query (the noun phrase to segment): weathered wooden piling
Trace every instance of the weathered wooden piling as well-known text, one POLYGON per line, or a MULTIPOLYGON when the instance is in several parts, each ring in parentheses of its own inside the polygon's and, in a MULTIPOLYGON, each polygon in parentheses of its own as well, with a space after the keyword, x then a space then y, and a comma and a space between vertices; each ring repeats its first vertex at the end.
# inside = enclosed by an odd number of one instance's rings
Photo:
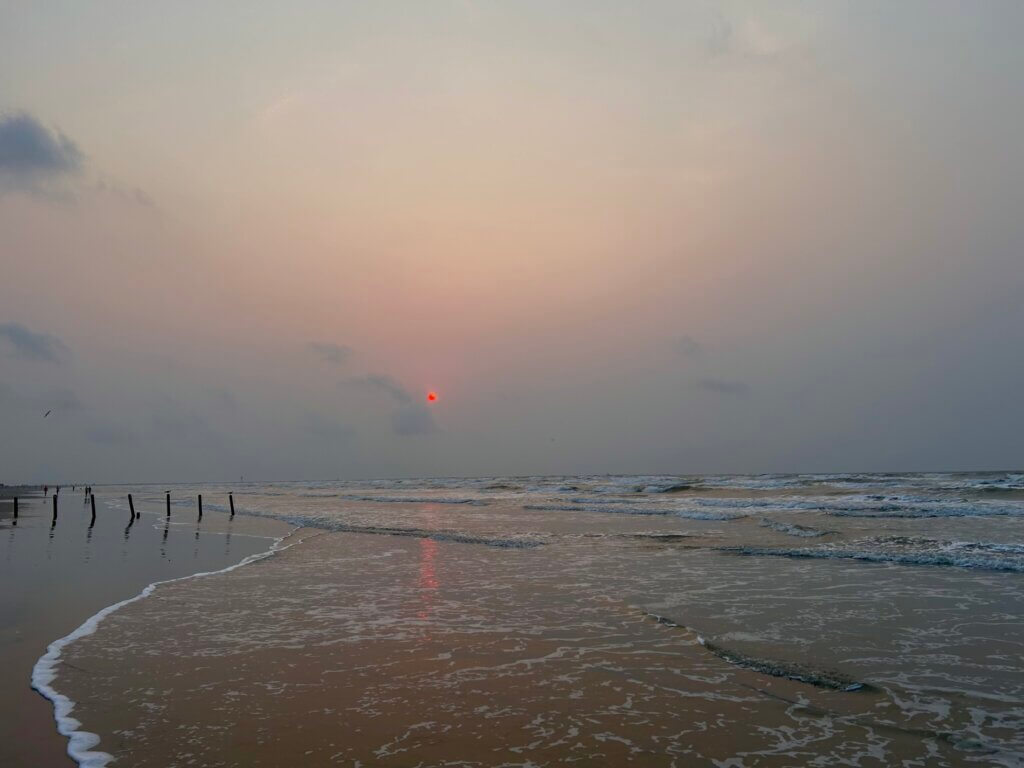
POLYGON ((233 498, 233 494, 229 494, 230 516, 232 518, 234 517, 235 513, 233 498))
POLYGON ((128 500, 130 509, 131 519, 134 520, 136 516, 133 501, 132 493, 128 493, 128 500))
POLYGON ((19 514, 18 497, 13 497, 13 519, 17 520, 19 514))
POLYGON ((197 498, 198 502, 198 520, 202 520, 203 511, 202 508, 202 496, 200 493, 197 498))
POLYGON ((171 509, 170 498, 170 494, 168 491, 166 494, 166 517, 170 519, 171 509))
POLYGON ((52 499, 52 522, 55 523, 57 518, 58 511, 58 507, 57 494, 53 494, 52 499))
POLYGON ((94 525, 96 520, 96 514, 95 499, 94 495, 90 494, 91 516, 90 528, 94 525))

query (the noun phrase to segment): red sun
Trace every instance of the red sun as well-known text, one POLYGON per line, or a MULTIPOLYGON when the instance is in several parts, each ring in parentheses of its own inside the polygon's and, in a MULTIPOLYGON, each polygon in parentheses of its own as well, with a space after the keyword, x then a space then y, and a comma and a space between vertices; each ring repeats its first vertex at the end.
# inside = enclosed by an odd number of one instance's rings
POLYGON ((434 402, 437 400, 437 396, 436 392, 432 391, 431 391, 427 393, 427 398, 428 402, 434 402))

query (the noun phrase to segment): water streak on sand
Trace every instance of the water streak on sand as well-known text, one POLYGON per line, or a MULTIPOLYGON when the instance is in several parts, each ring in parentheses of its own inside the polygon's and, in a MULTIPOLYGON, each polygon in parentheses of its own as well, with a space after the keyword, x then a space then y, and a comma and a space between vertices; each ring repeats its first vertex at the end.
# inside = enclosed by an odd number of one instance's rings
POLYGON ((733 665, 773 677, 780 677, 818 687, 837 691, 850 692, 873 689, 870 685, 856 680, 840 671, 817 669, 803 663, 759 658, 726 648, 702 635, 696 630, 669 618, 650 612, 645 612, 645 616, 660 625, 673 629, 685 630, 700 645, 715 656, 733 665))
POLYGON ((93 634, 106 617, 126 606, 149 596, 158 586, 228 572, 271 556, 299 542, 282 546, 299 528, 295 528, 284 536, 274 539, 270 548, 265 552, 250 555, 237 563, 217 571, 201 572, 149 584, 138 595, 106 607, 92 616, 71 633, 50 643, 45 654, 37 661, 32 673, 31 683, 33 688, 53 703, 55 719, 59 733, 68 738, 68 755, 86 768, 101 768, 115 758, 110 753, 92 750, 100 741, 99 735, 79 729, 82 723, 70 715, 76 706, 74 701, 54 688, 63 649, 80 638, 93 634))
MULTIPOLYGON (((239 513, 331 532, 264 565, 223 578, 191 580, 142 601, 97 628, 105 613, 59 642, 43 673, 55 673, 62 658, 107 673, 85 675, 69 669, 60 681, 80 703, 77 716, 104 738, 131 730, 131 736, 108 748, 134 765, 167 765, 176 744, 162 729, 166 711, 192 724, 190 751, 213 763, 220 758, 224 732, 270 733, 289 760, 319 749, 310 764, 327 763, 334 755, 379 765, 439 764, 456 759, 478 766, 521 760, 615 764, 632 756, 651 765, 757 762, 762 765, 887 763, 957 765, 962 752, 1011 766, 1024 757, 1024 673, 1019 666, 1024 503, 1022 473, 721 476, 587 476, 270 483, 235 490, 239 513), (173 702, 138 686, 117 666, 123 654, 159 682, 175 676, 173 702), (170 654, 201 660, 231 657, 231 664, 200 664, 180 688, 170 654), (334 744, 339 723, 350 724, 360 717, 360 737, 334 744), (221 731, 209 733, 192 707, 216 710, 221 731), (660 625, 686 630, 687 639, 636 619, 641 604, 660 625), (478 750, 471 758, 452 746, 460 730, 478 750), (285 738, 294 717, 309 728, 285 738), (660 616, 683 616, 699 633, 660 616), (323 709, 309 709, 308 696, 321 697, 323 709), (184 625, 188 635, 163 637, 184 625)), ((141 489, 135 497, 163 507, 162 490, 141 489)), ((86 756, 97 746, 83 730, 75 747, 86 756)), ((201 489, 212 511, 223 487, 201 489)), ((64 733, 78 728, 66 709, 64 733)))

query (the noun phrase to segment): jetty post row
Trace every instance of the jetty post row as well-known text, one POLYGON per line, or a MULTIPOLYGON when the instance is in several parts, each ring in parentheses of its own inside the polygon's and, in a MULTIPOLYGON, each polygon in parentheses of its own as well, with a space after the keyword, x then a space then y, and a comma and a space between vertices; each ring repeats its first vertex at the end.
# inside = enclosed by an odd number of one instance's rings
MULTIPOLYGON (((129 493, 127 496, 130 513, 129 526, 137 519, 141 517, 141 513, 135 510, 133 494, 129 493)), ((96 506, 94 493, 88 492, 88 499, 90 506, 90 528, 94 527, 96 520, 96 506)), ((55 526, 58 518, 58 492, 52 493, 52 509, 51 528, 55 526)), ((12 519, 15 526, 19 517, 19 496, 12 496, 13 512, 12 519)), ((165 492, 166 517, 169 521, 171 515, 171 492, 165 492)), ((230 513, 229 518, 233 519, 236 513, 232 491, 228 493, 228 497, 230 513)), ((203 515, 203 507, 202 494, 197 494, 198 521, 202 521, 203 515)))

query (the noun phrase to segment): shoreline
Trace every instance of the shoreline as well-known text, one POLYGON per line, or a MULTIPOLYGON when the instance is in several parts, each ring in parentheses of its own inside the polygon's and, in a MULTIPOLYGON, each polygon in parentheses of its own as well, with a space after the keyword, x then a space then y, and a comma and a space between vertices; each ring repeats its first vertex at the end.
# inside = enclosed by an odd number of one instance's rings
POLYGON ((236 563, 215 571, 204 571, 151 583, 134 596, 103 608, 89 618, 70 633, 50 643, 46 650, 33 667, 30 687, 53 704, 53 714, 58 733, 68 739, 67 755, 84 768, 102 768, 115 757, 109 753, 92 750, 102 742, 98 734, 79 729, 83 724, 71 715, 77 703, 58 691, 52 686, 58 677, 56 667, 60 663, 63 649, 83 637, 93 634, 103 620, 123 607, 148 597, 161 585, 226 573, 272 556, 302 541, 300 540, 282 547, 282 543, 301 529, 297 526, 286 534, 274 539, 269 549, 264 552, 249 555, 236 563))
MULTIPOLYGON (((48 498, 24 496, 19 488, 20 516, 12 520, 12 503, 0 502, 0 581, 10 588, 0 591, 0 652, 6 661, 0 672, 0 718, 7 738, 0 740, 0 765, 29 765, 39 768, 70 768, 78 763, 69 751, 67 735, 60 730, 53 700, 32 684, 36 681, 49 684, 55 695, 60 693, 67 670, 59 663, 67 657, 67 646, 93 622, 98 622, 154 584, 234 567, 254 555, 266 555, 274 544, 295 527, 248 516, 233 522, 226 514, 210 511, 201 522, 179 516, 169 522, 151 500, 135 499, 139 517, 130 523, 127 500, 105 494, 96 496, 96 517, 92 518, 90 505, 73 493, 63 499, 55 521, 48 498), (62 648, 62 655, 47 666, 47 654, 62 648)), ((88 751, 75 743, 76 752, 88 751)))
MULTIPOLYGON (((623 508, 621 483, 580 479, 548 489, 497 483, 495 488, 267 488, 242 500, 244 518, 229 519, 218 502, 228 488, 201 488, 205 519, 188 498, 174 498, 174 520, 167 519, 162 492, 135 492, 152 525, 121 527, 130 519, 122 496, 105 498, 110 517, 91 530, 89 509, 63 508, 54 540, 45 499, 9 537, 14 580, 25 592, 0 618, 30 619, 32 660, 18 663, 50 706, 34 719, 37 749, 57 744, 80 766, 105 768, 116 759, 137 766, 240 764, 439 764, 456 756, 482 766, 535 758, 672 765, 678 759, 727 761, 738 755, 758 755, 764 765, 791 765, 813 754, 854 761, 878 749, 894 762, 938 755, 954 766, 983 754, 995 764, 1009 764, 1023 753, 1020 732, 978 723, 976 711, 995 723, 1010 719, 1020 677, 991 661, 991 652, 1018 640, 1002 618, 1020 611, 1019 577, 1000 569, 934 567, 934 557, 960 553, 1018 562, 1024 503, 997 517, 988 501, 949 500, 948 486, 983 486, 979 478, 916 479, 876 492, 884 483, 874 476, 849 489, 849 478, 836 478, 841 499, 793 500, 788 487, 753 505, 745 487, 712 505, 652 486, 623 508), (929 715, 908 694, 938 678, 947 676, 956 695, 928 693, 929 715), (901 557, 886 567, 823 555, 856 550, 901 557), (736 519, 707 521, 674 512, 741 509, 736 519), (812 723, 786 706, 799 699, 824 715, 812 723), (947 511, 951 503, 967 516, 923 518, 907 512, 947 511), (792 535, 828 530, 826 540, 794 543, 792 535), (831 515, 836 506, 872 512, 872 518, 831 515), (811 559, 772 556, 795 549, 820 555, 811 559), (976 671, 976 679, 956 682, 965 665, 976 671), (714 728, 694 731, 713 714, 714 728), (264 541, 230 539, 264 533, 264 541)), ((14 745, 23 755, 0 764, 57 766, 14 745)), ((24 733, 27 719, 12 712, 10 733, 24 733)))

